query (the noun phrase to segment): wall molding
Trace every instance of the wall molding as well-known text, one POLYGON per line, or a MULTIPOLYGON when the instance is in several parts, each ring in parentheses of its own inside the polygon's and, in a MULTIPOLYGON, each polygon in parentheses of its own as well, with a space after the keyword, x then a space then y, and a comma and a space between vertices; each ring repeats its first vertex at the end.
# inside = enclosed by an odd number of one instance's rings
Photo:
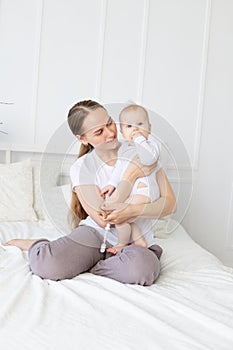
POLYGON ((143 94, 144 84, 145 74, 146 56, 147 48, 148 36, 149 18, 150 0, 144 0, 143 23, 142 26, 141 44, 141 48, 139 66, 138 82, 137 99, 137 103, 142 104, 143 100, 143 94))
POLYGON ((37 14, 35 28, 35 53, 34 78, 34 82, 32 98, 32 109, 31 113, 33 121, 33 139, 35 146, 36 144, 36 131, 37 127, 38 109, 38 101, 39 85, 40 63, 41 53, 42 31, 43 22, 44 6, 44 0, 38 0, 36 3, 37 10, 37 14))
POLYGON ((0 23, 1 21, 1 16, 3 12, 2 11, 2 0, 0 0, 0 23))
POLYGON ((102 76, 103 70, 104 52, 106 33, 107 16, 108 6, 108 0, 102 0, 101 3, 100 25, 99 36, 99 41, 98 39, 99 44, 98 55, 97 72, 96 83, 95 92, 96 100, 97 100, 101 101, 102 93, 102 76))
POLYGON ((227 226, 226 243, 226 249, 231 250, 233 250, 233 184, 232 182, 230 195, 229 208, 227 222, 227 226))
POLYGON ((206 79, 208 59, 208 55, 210 35, 211 14, 212 4, 212 0, 206 0, 205 24, 204 29, 203 42, 202 57, 201 70, 200 81, 199 94, 197 112, 197 124, 195 134, 194 147, 193 169, 198 171, 199 165, 200 152, 201 142, 201 138, 203 122, 204 106, 205 101, 206 83, 206 79))

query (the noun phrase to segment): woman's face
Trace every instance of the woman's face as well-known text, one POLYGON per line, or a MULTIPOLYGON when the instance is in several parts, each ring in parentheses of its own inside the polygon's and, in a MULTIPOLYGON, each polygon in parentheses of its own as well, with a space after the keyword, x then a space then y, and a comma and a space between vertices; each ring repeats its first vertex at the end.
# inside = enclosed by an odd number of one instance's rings
POLYGON ((79 141, 85 145, 90 144, 95 148, 103 150, 111 150, 115 149, 118 145, 117 132, 116 124, 108 114, 106 110, 102 108, 99 108, 95 110, 90 112, 87 116, 84 121, 83 126, 84 134, 78 137, 79 141))

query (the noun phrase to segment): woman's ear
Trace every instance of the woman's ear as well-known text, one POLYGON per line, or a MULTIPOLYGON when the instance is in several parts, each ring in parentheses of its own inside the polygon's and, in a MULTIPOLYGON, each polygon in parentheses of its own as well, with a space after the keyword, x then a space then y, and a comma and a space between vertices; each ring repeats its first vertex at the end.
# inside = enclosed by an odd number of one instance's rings
POLYGON ((84 145, 88 145, 88 143, 85 138, 86 137, 82 136, 76 135, 76 137, 79 141, 80 142, 84 145))

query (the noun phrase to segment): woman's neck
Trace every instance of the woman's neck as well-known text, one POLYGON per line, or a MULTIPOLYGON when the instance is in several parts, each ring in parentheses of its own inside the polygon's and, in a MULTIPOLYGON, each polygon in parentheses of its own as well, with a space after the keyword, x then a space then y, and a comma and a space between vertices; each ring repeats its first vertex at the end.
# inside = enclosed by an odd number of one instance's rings
POLYGON ((121 145, 121 143, 119 142, 116 148, 111 150, 101 150, 96 148, 96 153, 102 161, 109 165, 110 166, 114 166, 117 160, 118 156, 118 151, 121 145))

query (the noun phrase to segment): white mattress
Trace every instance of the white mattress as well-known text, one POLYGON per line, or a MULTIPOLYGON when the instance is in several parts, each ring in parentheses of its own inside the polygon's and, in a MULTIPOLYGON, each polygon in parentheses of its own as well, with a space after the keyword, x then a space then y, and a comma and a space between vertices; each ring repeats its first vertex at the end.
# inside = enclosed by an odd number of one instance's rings
MULTIPOLYGON (((158 243, 163 247, 164 253, 161 258, 162 272, 157 282, 150 287, 122 284, 116 281, 86 273, 73 279, 56 282, 48 280, 43 280, 31 273, 28 264, 27 254, 14 247, 0 247, 0 346, 2 350, 19 350, 120 349, 207 350, 233 350, 233 269, 224 266, 219 260, 196 244, 191 239, 180 225, 174 232, 168 239, 158 239, 158 243)), ((0 240, 4 242, 14 237, 56 237, 60 234, 49 225, 41 221, 37 223, 0 223, 0 240)))

